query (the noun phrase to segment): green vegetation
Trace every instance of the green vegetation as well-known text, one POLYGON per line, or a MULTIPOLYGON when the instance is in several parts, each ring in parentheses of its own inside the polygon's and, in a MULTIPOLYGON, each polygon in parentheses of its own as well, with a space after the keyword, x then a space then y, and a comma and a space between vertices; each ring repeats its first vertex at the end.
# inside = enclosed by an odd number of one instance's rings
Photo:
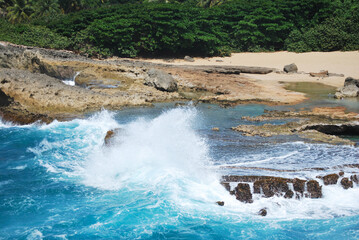
POLYGON ((171 1, 98 0, 0 0, 2 19, 0 23, 0 39, 20 44, 54 48, 74 50, 90 56, 103 57, 114 55, 127 57, 163 55, 174 56, 187 55, 200 55, 204 56, 221 55, 227 55, 234 51, 267 51, 286 50, 299 52, 314 51, 359 50, 359 0, 203 0, 171 1))

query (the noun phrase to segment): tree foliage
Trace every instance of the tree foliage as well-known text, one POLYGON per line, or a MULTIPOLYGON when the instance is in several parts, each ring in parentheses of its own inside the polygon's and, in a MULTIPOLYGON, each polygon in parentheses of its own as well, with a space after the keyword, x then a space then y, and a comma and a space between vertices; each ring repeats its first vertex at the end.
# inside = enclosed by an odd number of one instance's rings
MULTIPOLYGON (((39 35, 41 29, 57 43, 56 47, 64 46, 68 49, 75 50, 91 56, 107 56, 114 55, 130 57, 153 55, 183 55, 187 54, 208 56, 215 55, 226 55, 233 51, 263 51, 286 50, 301 52, 306 51, 326 51, 359 49, 359 0, 214 0, 160 0, 155 2, 148 0, 53 0, 0 0, 0 7, 6 10, 7 17, 13 22, 30 22, 27 30, 17 34, 31 38, 25 41, 25 37, 16 37, 16 41, 32 42, 33 45, 40 40, 31 40, 39 35)), ((40 42, 42 46, 50 43, 40 42)))

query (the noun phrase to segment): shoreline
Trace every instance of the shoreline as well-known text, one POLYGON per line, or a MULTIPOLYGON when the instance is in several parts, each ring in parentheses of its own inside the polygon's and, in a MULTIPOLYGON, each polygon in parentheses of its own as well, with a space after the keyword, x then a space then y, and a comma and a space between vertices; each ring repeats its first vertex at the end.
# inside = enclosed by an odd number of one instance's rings
POLYGON ((32 113, 33 117, 23 122, 34 121, 38 115, 40 119, 59 119, 61 115, 68 116, 81 115, 104 108, 109 110, 135 106, 149 106, 154 103, 190 101, 218 104, 225 107, 234 106, 240 104, 263 104, 271 106, 280 105, 295 105, 310 99, 310 95, 297 91, 288 90, 288 84, 301 82, 312 83, 319 83, 336 88, 343 86, 344 80, 349 75, 356 78, 359 74, 356 64, 359 60, 359 52, 303 53, 303 54, 283 52, 263 53, 235 53, 231 57, 195 58, 193 63, 178 59, 171 63, 166 62, 160 59, 124 59, 115 58, 103 60, 86 58, 68 51, 45 49, 15 45, 8 43, 1 43, 0 48, 0 80, 1 114, 5 120, 12 120, 5 117, 6 111, 13 115, 12 119, 16 121, 16 113, 22 118, 32 113), (175 90, 166 90, 158 86, 152 81, 172 81, 175 86, 175 90), (297 64, 299 69, 297 73, 286 73, 281 70, 285 64, 290 64, 292 61, 297 64), (323 77, 311 77, 308 72, 309 66, 318 71, 327 70, 331 73, 323 77), (73 78, 77 86, 68 86, 60 81, 73 78), (159 75, 150 77, 150 71, 155 71, 159 75), (318 66, 327 63, 328 68, 322 69, 318 66), (311 55, 318 55, 322 61, 318 64, 318 59, 311 55), (296 62, 293 56, 299 57, 296 62))

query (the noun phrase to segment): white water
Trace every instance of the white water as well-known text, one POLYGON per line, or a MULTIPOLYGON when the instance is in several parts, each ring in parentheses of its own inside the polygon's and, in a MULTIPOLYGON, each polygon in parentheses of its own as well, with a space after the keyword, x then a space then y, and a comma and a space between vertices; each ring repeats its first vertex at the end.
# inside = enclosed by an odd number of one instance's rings
POLYGON ((74 86, 75 86, 75 82, 76 78, 80 73, 81 72, 76 72, 76 73, 73 77, 72 79, 63 80, 62 82, 67 85, 74 86))
MULTIPOLYGON (((88 119, 82 120, 75 120, 63 123, 55 122, 49 125, 40 126, 40 130, 66 135, 62 141, 52 141, 44 139, 38 147, 29 150, 36 154, 39 164, 47 169, 49 173, 58 174, 89 187, 107 191, 126 191, 145 194, 151 192, 170 202, 179 209, 189 209, 203 212, 213 212, 220 215, 239 216, 246 215, 255 216, 260 209, 267 208, 268 214, 267 218, 276 219, 311 218, 330 218, 340 216, 348 216, 357 214, 359 210, 359 187, 345 190, 338 186, 323 186, 323 199, 306 199, 298 200, 275 197, 271 198, 260 198, 254 194, 254 204, 245 204, 238 201, 225 190, 219 183, 220 175, 216 173, 213 167, 206 140, 197 133, 195 126, 199 120, 199 113, 193 108, 179 108, 165 112, 153 119, 138 119, 129 123, 121 124, 116 121, 111 113, 104 111, 88 119), (103 140, 107 131, 118 127, 124 130, 114 138, 114 144, 108 147, 103 146, 103 140), (225 207, 215 205, 215 201, 225 201, 225 207)), ((299 153, 290 151, 282 155, 274 157, 262 156, 255 160, 259 162, 271 160, 280 160, 284 165, 286 159, 290 158, 299 153)), ((327 150, 327 146, 306 143, 306 147, 327 150)), ((285 167, 290 168, 290 164, 285 167)))

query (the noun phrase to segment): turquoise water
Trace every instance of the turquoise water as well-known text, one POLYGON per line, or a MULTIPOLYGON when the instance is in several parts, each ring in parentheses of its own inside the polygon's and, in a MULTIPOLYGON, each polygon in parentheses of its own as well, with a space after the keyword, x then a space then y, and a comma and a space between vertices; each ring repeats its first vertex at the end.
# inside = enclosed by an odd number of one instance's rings
MULTIPOLYGON (((314 167, 332 167, 348 163, 358 163, 359 153, 356 147, 309 144, 296 137, 274 138, 245 137, 229 129, 241 123, 247 123, 240 117, 261 115, 266 107, 261 105, 244 105, 228 109, 203 104, 196 107, 175 108, 165 103, 152 108, 129 109, 117 112, 102 111, 83 119, 77 119, 67 122, 55 122, 49 125, 17 126, 0 121, 0 239, 340 239, 359 239, 359 188, 344 190, 339 186, 324 186, 322 199, 310 199, 256 198, 253 204, 244 204, 234 199, 218 182, 223 174, 272 175, 286 177, 312 178, 318 175, 340 171, 336 168, 322 171, 306 169, 314 167), (111 146, 104 146, 103 141, 107 131, 114 128, 123 129, 111 146), (267 170, 244 170, 243 167, 260 167, 278 170, 298 170, 295 172, 279 172, 267 170), (267 208, 268 214, 265 218, 256 214, 263 208, 267 208), (226 203, 222 208, 214 203, 220 200, 226 203), (211 131, 212 127, 220 127, 220 132, 211 131)), ((355 172, 359 169, 346 168, 345 173, 355 172)))

